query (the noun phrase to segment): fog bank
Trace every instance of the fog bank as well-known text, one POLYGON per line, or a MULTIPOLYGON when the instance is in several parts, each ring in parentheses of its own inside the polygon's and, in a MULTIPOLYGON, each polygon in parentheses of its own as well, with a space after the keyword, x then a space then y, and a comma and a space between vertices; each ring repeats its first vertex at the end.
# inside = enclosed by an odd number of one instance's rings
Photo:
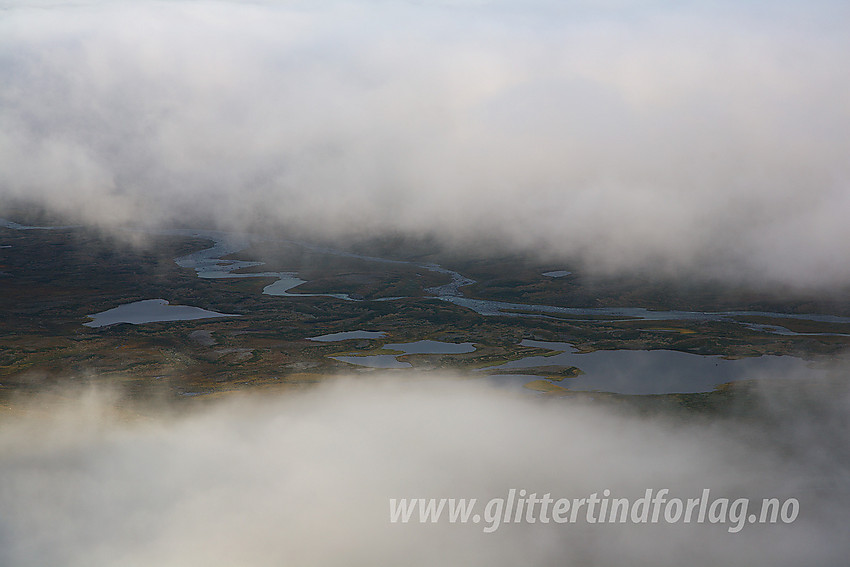
POLYGON ((806 399, 762 398, 766 420, 748 423, 641 417, 599 406, 513 395, 475 382, 418 377, 407 373, 380 379, 350 378, 296 394, 233 399, 174 411, 133 413, 115 410, 114 398, 94 390, 39 404, 27 413, 3 416, 0 437, 0 563, 11 565, 121 566, 150 565, 441 565, 718 565, 783 566, 840 564, 848 552, 845 534, 850 499, 847 488, 847 389, 815 391, 806 399), (504 498, 510 488, 576 499, 609 488, 613 496, 637 498, 647 489, 670 488, 670 497, 692 498, 708 487, 714 497, 799 499, 800 515, 792 524, 747 525, 737 534, 721 524, 510 524, 488 535, 476 524, 390 524, 388 498, 504 498))
POLYGON ((78 221, 115 228, 131 222, 184 224, 200 216, 229 227, 285 226, 333 237, 394 231, 415 235, 435 234, 452 244, 475 242, 563 257, 576 257, 597 270, 647 269, 805 286, 828 286, 850 282, 844 246, 850 238, 850 104, 849 8, 842 2, 668 4, 652 2, 385 2, 361 0, 312 2, 156 1, 58 3, 5 0, 0 27, 0 201, 22 199, 78 221))

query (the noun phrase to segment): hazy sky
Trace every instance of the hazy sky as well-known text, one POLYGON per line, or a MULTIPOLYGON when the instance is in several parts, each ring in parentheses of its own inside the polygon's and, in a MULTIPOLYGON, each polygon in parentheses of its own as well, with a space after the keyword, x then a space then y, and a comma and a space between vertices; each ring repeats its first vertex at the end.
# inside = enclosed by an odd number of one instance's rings
POLYGON ((850 236, 850 10, 846 2, 595 2, 505 1, 131 2, 34 2, 0 1, 0 196, 24 197, 82 221, 117 228, 131 221, 158 223, 202 213, 239 228, 259 222, 311 229, 329 235, 399 230, 416 234, 435 233, 454 243, 479 241, 579 258, 599 269, 644 268, 673 272, 730 275, 773 283, 825 285, 850 282, 850 264, 845 249, 850 236))

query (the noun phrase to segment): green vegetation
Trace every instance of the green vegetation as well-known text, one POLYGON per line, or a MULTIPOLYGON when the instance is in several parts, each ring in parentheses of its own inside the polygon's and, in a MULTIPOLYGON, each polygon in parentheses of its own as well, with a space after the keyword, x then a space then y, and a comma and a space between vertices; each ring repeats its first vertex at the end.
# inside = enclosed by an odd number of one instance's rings
MULTIPOLYGON (((667 349, 735 357, 765 354, 830 355, 846 350, 850 338, 814 333, 850 333, 850 325, 763 317, 741 317, 740 321, 776 325, 813 335, 787 336, 751 330, 735 322, 603 320, 593 317, 556 317, 486 316, 427 296, 423 289, 446 283, 448 276, 408 265, 334 255, 293 245, 258 245, 237 255, 242 259, 267 261, 258 271, 293 271, 308 282, 292 292, 353 294, 367 301, 342 301, 326 297, 288 298, 261 294, 273 278, 203 279, 175 264, 173 258, 210 246, 205 239, 155 236, 133 245, 107 240, 97 233, 79 229, 56 231, 19 231, 0 229, 3 244, 12 247, 0 249, 0 398, 64 383, 97 380, 120 384, 133 393, 213 393, 248 387, 290 387, 328 379, 341 371, 360 371, 329 356, 393 354, 421 369, 449 368, 471 375, 485 374, 474 371, 530 356, 554 356, 552 351, 519 345, 523 339, 568 342, 584 353, 599 349, 667 349), (88 315, 125 303, 154 298, 227 313, 241 313, 242 317, 88 328, 82 325, 88 315), (384 349, 384 345, 426 339, 477 344, 474 352, 455 355, 408 355, 384 349), (386 337, 330 343, 308 341, 309 337, 355 329, 384 330, 386 337), (368 300, 404 296, 388 302, 368 300)), ((435 256, 409 244, 395 250, 395 257, 438 262, 480 281, 462 291, 471 296, 520 302, 583 307, 635 305, 644 307, 715 310, 748 307, 792 312, 809 307, 841 314, 850 311, 844 303, 827 306, 798 298, 783 306, 774 298, 727 290, 708 295, 642 279, 594 280, 577 275, 551 279, 540 274, 552 267, 516 258, 465 259, 454 256, 435 256)), ((578 368, 547 365, 522 370, 547 379, 533 382, 548 392, 564 392, 551 382, 578 375, 578 368)), ((393 257, 389 243, 361 253, 393 257)), ((699 396, 678 399, 677 403, 688 406, 699 405, 699 396)))

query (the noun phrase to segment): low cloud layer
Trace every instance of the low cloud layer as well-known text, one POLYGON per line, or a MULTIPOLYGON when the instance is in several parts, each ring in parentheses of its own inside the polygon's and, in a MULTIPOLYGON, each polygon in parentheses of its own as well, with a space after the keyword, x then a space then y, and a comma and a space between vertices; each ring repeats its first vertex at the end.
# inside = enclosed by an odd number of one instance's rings
POLYGON ((702 423, 618 413, 604 407, 519 396, 467 381, 415 377, 407 373, 385 379, 346 379, 292 396, 230 400, 186 410, 133 417, 114 409, 114 400, 93 390, 59 401, 43 401, 28 413, 2 417, 0 440, 0 563, 11 565, 122 566, 151 565, 424 565, 678 565, 822 566, 841 564, 849 550, 845 535, 850 501, 847 486, 847 391, 824 391, 793 402, 775 396, 762 399, 765 420, 751 423, 702 423), (799 517, 791 524, 745 525, 739 533, 728 533, 728 524, 651 525, 511 524, 487 535, 479 524, 390 524, 389 497, 504 498, 510 488, 577 499, 609 488, 613 496, 637 498, 647 489, 670 488, 670 497, 691 498, 710 488, 713 497, 799 499, 799 517))
POLYGON ((641 268, 799 285, 832 285, 850 282, 844 247, 850 236, 850 140, 848 7, 840 2, 665 4, 650 2, 268 2, 126 2, 38 3, 6 0, 0 20, 0 197, 35 201, 60 214, 109 228, 139 223, 186 222, 190 214, 209 216, 226 226, 274 225, 310 229, 324 236, 389 231, 439 235, 451 243, 482 242, 582 260, 601 271, 641 268))

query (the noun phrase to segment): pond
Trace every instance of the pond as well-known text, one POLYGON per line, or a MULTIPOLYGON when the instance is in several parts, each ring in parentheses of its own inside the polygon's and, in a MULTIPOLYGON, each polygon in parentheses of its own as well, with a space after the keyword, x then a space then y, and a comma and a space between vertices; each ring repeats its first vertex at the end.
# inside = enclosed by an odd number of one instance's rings
POLYGON ((764 356, 735 359, 726 359, 719 356, 705 356, 669 350, 604 350, 580 354, 568 343, 524 340, 521 345, 548 349, 555 352, 550 356, 533 356, 480 370, 485 372, 500 371, 517 371, 511 376, 492 375, 489 380, 499 382, 528 382, 542 377, 522 374, 522 371, 537 367, 558 366, 579 368, 584 373, 576 377, 551 382, 568 389, 582 391, 599 391, 634 395, 707 392, 722 384, 737 380, 824 374, 824 371, 812 367, 807 361, 789 356, 764 356))
POLYGON ((150 299, 126 304, 98 313, 89 316, 94 320, 83 324, 89 327, 102 327, 120 323, 141 324, 155 322, 191 320, 220 317, 235 317, 240 315, 220 313, 192 306, 178 305, 170 305, 168 301, 163 299, 150 299))
POLYGON ((308 338, 308 340, 323 342, 331 342, 355 339, 375 339, 382 338, 387 334, 384 332, 358 330, 349 331, 334 333, 308 338))
POLYGON ((386 350, 402 351, 403 354, 389 354, 358 356, 335 356, 330 358, 357 365, 375 368, 411 368, 411 364, 397 360, 398 356, 414 354, 460 354, 472 352, 476 349, 473 343, 452 343, 429 340, 421 340, 416 342, 391 344, 383 345, 386 350))

